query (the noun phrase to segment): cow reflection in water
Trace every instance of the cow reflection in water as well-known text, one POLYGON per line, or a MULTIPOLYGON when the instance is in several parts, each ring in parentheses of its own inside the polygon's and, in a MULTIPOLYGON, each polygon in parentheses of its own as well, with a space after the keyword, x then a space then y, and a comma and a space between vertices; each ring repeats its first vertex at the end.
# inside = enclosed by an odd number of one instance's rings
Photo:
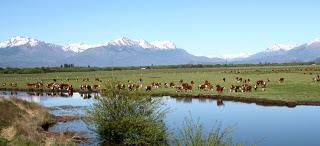
POLYGON ((83 99, 89 99, 93 96, 91 94, 87 93, 81 93, 82 94, 80 94, 82 98, 83 96, 83 99))
POLYGON ((28 92, 26 93, 30 96, 43 96, 45 94, 41 92, 28 92))
POLYGON ((73 96, 73 92, 49 92, 45 93, 41 92, 28 92, 27 94, 30 96, 44 96, 44 95, 52 97, 69 97, 73 96))
POLYGON ((15 91, 11 91, 10 95, 11 93, 11 96, 16 96, 17 94, 17 92, 15 91))
POLYGON ((217 99, 216 103, 217 101, 217 106, 224 106, 223 100, 221 99, 217 99))

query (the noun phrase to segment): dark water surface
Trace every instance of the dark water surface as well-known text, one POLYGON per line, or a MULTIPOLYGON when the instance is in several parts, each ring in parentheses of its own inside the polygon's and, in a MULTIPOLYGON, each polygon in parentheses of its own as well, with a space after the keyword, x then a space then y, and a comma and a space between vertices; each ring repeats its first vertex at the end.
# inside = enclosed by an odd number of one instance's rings
MULTIPOLYGON (((220 123, 224 127, 232 126, 236 128, 232 135, 236 141, 243 141, 260 146, 320 146, 320 139, 318 138, 320 134, 320 107, 316 106, 298 106, 294 108, 271 106, 262 106, 254 104, 249 104, 229 101, 225 101, 222 103, 212 99, 180 98, 162 97, 163 102, 165 103, 164 108, 168 107, 171 109, 166 118, 166 124, 175 134, 182 125, 182 124, 186 117, 191 117, 196 120, 198 119, 204 125, 204 129, 207 131, 220 123)), ((63 95, 49 96, 45 94, 41 95, 30 95, 25 92, 17 92, 16 97, 35 102, 50 108, 50 113, 57 115, 84 115, 86 108, 94 103, 94 95, 93 93, 89 99, 88 95, 80 95, 78 92, 69 97, 62 97, 63 95)), ((66 130, 79 132, 83 132, 88 138, 93 138, 93 142, 82 144, 85 145, 97 145, 99 142, 97 135, 91 132, 90 131, 87 124, 81 120, 76 120, 68 122, 59 123, 49 129, 49 131, 57 131, 66 130)), ((10 97, 12 93, 8 92, 0 92, 0 96, 10 97)))

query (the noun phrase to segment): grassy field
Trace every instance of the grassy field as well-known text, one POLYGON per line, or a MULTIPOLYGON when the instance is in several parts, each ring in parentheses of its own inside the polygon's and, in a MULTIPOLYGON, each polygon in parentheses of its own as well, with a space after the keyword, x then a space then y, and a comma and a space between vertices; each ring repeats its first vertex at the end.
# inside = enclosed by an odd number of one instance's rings
MULTIPOLYGON (((178 81, 181 79, 188 83, 193 80, 196 84, 192 92, 186 93, 196 95, 201 94, 220 95, 215 91, 198 91, 197 86, 207 80, 214 85, 220 84, 226 88, 221 95, 243 97, 253 97, 289 101, 320 101, 320 82, 314 82, 312 79, 318 74, 320 74, 320 65, 304 65, 302 66, 277 66, 233 67, 196 68, 157 69, 133 70, 102 71, 82 72, 68 72, 54 73, 32 74, 0 74, 0 78, 1 88, 10 88, 9 83, 13 82, 17 82, 19 89, 27 89, 26 83, 42 81, 46 84, 51 83, 53 79, 58 79, 58 82, 63 83, 68 83, 73 85, 75 89, 79 89, 80 84, 88 84, 92 85, 97 84, 106 84, 112 77, 116 77, 121 82, 125 83, 129 80, 134 83, 139 84, 139 78, 142 77, 142 83, 144 86, 148 85, 152 82, 157 82, 166 83, 175 82, 179 85, 178 81), (270 82, 267 82, 267 86, 266 91, 259 90, 246 93, 230 93, 229 89, 231 85, 239 85, 243 84, 236 81, 234 77, 250 78, 252 84, 254 84, 256 80, 265 80, 270 79, 270 82), (279 83, 278 80, 282 77, 286 79, 283 83, 279 83), (82 81, 83 78, 90 78, 89 82, 82 81), (93 80, 98 77, 102 82, 93 80), (222 78, 226 78, 226 82, 223 82, 222 78), (6 83, 6 86, 2 86, 2 83, 6 83), (74 79, 79 78, 78 82, 74 79), (71 79, 68 82, 67 79, 71 79)), ((170 93, 175 94, 177 90, 170 88, 163 88, 153 89, 151 93, 170 93)), ((182 92, 178 94, 187 94, 182 92)))

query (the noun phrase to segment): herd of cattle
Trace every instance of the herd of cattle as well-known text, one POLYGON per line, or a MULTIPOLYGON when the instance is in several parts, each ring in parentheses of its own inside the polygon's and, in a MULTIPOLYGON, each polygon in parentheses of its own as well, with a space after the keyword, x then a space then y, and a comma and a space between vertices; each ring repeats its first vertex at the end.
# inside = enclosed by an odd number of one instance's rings
MULTIPOLYGON (((148 92, 154 89, 161 88, 173 88, 176 92, 180 92, 184 91, 187 92, 191 92, 195 89, 202 91, 215 91, 218 93, 222 93, 225 89, 225 87, 218 84, 213 84, 209 82, 211 81, 205 80, 202 84, 196 85, 195 81, 186 82, 182 79, 177 82, 163 82, 165 83, 157 82, 152 82, 151 84, 143 86, 141 77, 138 84, 132 83, 129 79, 127 84, 121 83, 117 84, 116 87, 117 89, 124 90, 134 91, 143 89, 148 92)), ((253 90, 257 91, 260 87, 262 91, 266 91, 267 83, 271 81, 269 79, 265 80, 258 80, 253 82, 248 78, 236 77, 235 80, 238 84, 231 85, 229 89, 230 92, 249 92, 253 90)), ((74 88, 73 88, 72 84, 62 83, 58 83, 56 79, 52 79, 53 82, 44 85, 43 81, 32 83, 27 83, 26 86, 30 89, 47 89, 53 91, 62 91, 73 92, 74 88)), ((79 87, 80 91, 98 91, 100 88, 100 84, 88 85, 90 84, 84 84, 79 87)), ((320 76, 318 75, 312 79, 316 82, 320 82, 320 76)), ((14 82, 9 84, 12 87, 17 87, 17 83, 14 82)), ((284 82, 285 78, 279 78, 278 82, 280 83, 284 82)), ((86 82, 90 82, 89 78, 85 78, 81 81, 86 82)), ((95 78, 95 81, 102 82, 99 78, 95 78)), ((223 78, 222 81, 226 83, 226 78, 223 78)), ((6 83, 1 84, 3 87, 7 85, 6 83)), ((67 79, 68 81, 71 79, 67 79)))

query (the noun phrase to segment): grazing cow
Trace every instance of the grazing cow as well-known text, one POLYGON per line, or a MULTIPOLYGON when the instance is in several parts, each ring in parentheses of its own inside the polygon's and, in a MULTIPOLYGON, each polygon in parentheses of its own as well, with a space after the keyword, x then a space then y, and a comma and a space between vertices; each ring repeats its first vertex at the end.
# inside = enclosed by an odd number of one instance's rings
POLYGON ((123 84, 117 84, 116 87, 117 89, 122 90, 120 89, 125 89, 125 85, 123 84))
POLYGON ((223 79, 223 82, 227 81, 226 80, 225 76, 223 79))
POLYGON ((235 85, 231 85, 230 90, 230 92, 240 92, 241 88, 241 86, 235 85))
POLYGON ((100 88, 100 85, 93 85, 93 89, 97 90, 98 89, 100 88))
POLYGON ((95 78, 95 81, 99 81, 100 83, 100 79, 99 78, 95 78))
POLYGON ((210 85, 210 82, 207 80, 205 80, 204 85, 210 85))
POLYGON ((43 87, 43 86, 42 82, 39 82, 35 83, 27 83, 27 87, 30 88, 38 88, 43 87))
POLYGON ((17 87, 17 83, 15 82, 13 82, 9 84, 11 85, 9 86, 13 87, 17 87))
POLYGON ((252 87, 251 85, 247 84, 243 84, 241 90, 242 88, 242 92, 246 92, 251 91, 252 87))
POLYGON ((210 84, 208 86, 207 84, 207 89, 212 90, 214 90, 214 86, 210 84))
POLYGON ((205 90, 207 87, 207 85, 203 84, 202 84, 198 86, 198 89, 201 90, 205 90))
POLYGON ((318 74, 317 77, 313 78, 314 81, 319 82, 320 80, 320 76, 318 74))
POLYGON ((89 85, 80 85, 80 89, 83 91, 91 91, 92 89, 93 88, 89 85))
POLYGON ((159 82, 152 82, 151 84, 153 88, 157 88, 161 87, 161 83, 159 82))
POLYGON ((165 88, 168 88, 169 86, 167 82, 165 82, 164 85, 165 88))
POLYGON ((173 88, 175 87, 175 83, 171 82, 170 83, 170 87, 173 88))
POLYGON ((142 87, 142 83, 141 85, 131 83, 131 84, 128 85, 129 92, 130 91, 135 91, 141 88, 142 87))
POLYGON ((183 87, 179 86, 174 88, 176 89, 176 92, 181 92, 183 89, 183 87))
POLYGON ((218 93, 222 93, 224 89, 224 87, 219 85, 216 85, 216 90, 218 93))
POLYGON ((280 78, 279 80, 279 84, 280 83, 284 82, 284 78, 280 78))
POLYGON ((242 80, 242 77, 236 77, 236 81, 238 82, 242 82, 243 78, 242 80))
POLYGON ((73 91, 73 89, 72 85, 66 84, 60 84, 59 89, 62 90, 73 91))
POLYGON ((184 82, 183 79, 180 79, 179 83, 182 84, 184 82))
POLYGON ((191 82, 192 87, 195 83, 194 81, 191 81, 191 82))
POLYGON ((192 91, 192 85, 190 85, 187 83, 183 83, 182 86, 183 89, 187 91, 192 91))
POLYGON ((53 79, 53 82, 56 82, 57 80, 58 79, 53 79))
POLYGON ((153 86, 149 85, 147 86, 146 87, 146 91, 152 92, 151 91, 152 87, 153 86))
POLYGON ((262 80, 258 80, 257 82, 256 80, 256 83, 258 86, 264 84, 262 83, 266 83, 262 80))

